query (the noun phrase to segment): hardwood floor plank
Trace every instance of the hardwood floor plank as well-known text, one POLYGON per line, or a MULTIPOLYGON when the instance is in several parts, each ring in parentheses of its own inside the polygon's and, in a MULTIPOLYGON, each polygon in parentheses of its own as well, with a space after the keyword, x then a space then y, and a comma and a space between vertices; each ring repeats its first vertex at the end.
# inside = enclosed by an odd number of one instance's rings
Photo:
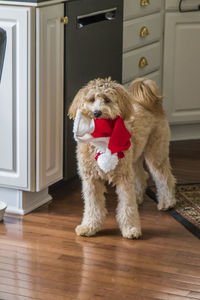
MULTIPOLYGON (((129 240, 122 238, 115 219, 115 213, 117 201, 114 189, 108 186, 107 203, 109 213, 102 230, 96 237, 90 238, 77 237, 74 232, 74 227, 81 222, 83 203, 81 196, 81 186, 79 180, 75 179, 65 185, 51 191, 54 199, 50 204, 46 205, 23 217, 17 216, 6 216, 0 226, 0 299, 7 300, 24 299, 59 300, 119 300, 127 299, 142 300, 153 300, 157 299, 166 300, 183 300, 200 299, 200 261, 199 240, 196 238, 166 212, 159 212, 156 207, 156 203, 147 197, 140 208, 140 213, 143 232, 143 237, 139 240, 129 240)), ((171 143, 171 162, 178 182, 198 182, 200 178, 200 141, 171 143)))
POLYGON ((21 296, 14 294, 2 292, 0 292, 0 300, 30 300, 34 298, 31 297, 27 297, 21 296))

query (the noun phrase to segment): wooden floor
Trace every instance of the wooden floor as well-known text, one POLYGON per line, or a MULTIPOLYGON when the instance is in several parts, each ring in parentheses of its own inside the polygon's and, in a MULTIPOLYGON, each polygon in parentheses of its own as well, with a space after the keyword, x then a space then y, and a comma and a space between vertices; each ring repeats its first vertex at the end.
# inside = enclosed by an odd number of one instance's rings
MULTIPOLYGON (((165 212, 156 211, 156 204, 146 196, 144 204, 140 208, 140 212, 144 237, 140 240, 129 240, 122 238, 115 222, 114 215, 116 204, 115 196, 108 196, 108 207, 110 212, 103 229, 96 237, 90 238, 77 237, 74 232, 75 226, 80 223, 82 214, 82 204, 80 190, 80 183, 76 181, 71 181, 63 187, 58 188, 52 192, 54 199, 52 203, 22 218, 6 216, 4 222, 0 224, 0 299, 34 299, 51 300, 59 299, 70 300, 83 299, 93 300, 156 299, 176 300, 191 299, 200 299, 200 242, 181 225, 165 212)), ((200 182, 200 141, 191 141, 189 142, 176 142, 171 145, 171 159, 178 182, 200 182)))

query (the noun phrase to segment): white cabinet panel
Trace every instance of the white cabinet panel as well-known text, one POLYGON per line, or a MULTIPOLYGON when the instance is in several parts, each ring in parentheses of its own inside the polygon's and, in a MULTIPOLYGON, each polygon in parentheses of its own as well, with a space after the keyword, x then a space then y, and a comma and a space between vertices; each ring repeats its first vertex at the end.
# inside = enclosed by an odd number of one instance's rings
POLYGON ((165 96, 165 108, 168 114, 169 120, 174 123, 200 122, 200 86, 199 82, 200 74, 200 38, 199 40, 200 32, 200 13, 189 13, 185 14, 175 13, 167 13, 166 15, 164 65, 163 92, 165 96))
POLYGON ((29 35, 31 28, 31 22, 30 20, 31 8, 20 8, 8 6, 1 6, 0 13, 0 26, 6 30, 7 36, 7 41, 5 58, 2 79, 0 85, 0 186, 18 187, 28 189, 30 177, 29 170, 29 166, 30 160, 29 154, 30 139, 29 141, 30 123, 30 96, 29 92, 30 78, 29 60, 30 56, 30 44, 29 35))
POLYGON ((37 18, 36 45, 36 72, 37 76, 36 89, 36 170, 36 191, 40 190, 62 178, 63 160, 63 90, 63 71, 64 65, 63 61, 64 33, 64 26, 61 22, 64 12, 64 7, 63 3, 58 5, 40 8, 37 8, 36 14, 37 18))

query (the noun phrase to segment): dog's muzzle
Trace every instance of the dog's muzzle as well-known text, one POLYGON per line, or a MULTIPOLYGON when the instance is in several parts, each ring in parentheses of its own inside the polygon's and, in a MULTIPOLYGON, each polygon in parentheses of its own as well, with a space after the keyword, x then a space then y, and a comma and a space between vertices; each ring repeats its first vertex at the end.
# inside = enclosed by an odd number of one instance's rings
POLYGON ((102 115, 102 111, 98 110, 95 110, 93 114, 95 118, 97 118, 101 116, 102 115))

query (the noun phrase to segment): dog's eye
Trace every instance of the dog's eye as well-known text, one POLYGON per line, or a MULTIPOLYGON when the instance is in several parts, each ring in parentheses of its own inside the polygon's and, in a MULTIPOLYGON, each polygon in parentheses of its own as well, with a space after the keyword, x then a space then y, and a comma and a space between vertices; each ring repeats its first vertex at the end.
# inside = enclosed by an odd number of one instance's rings
POLYGON ((104 99, 105 103, 110 103, 111 102, 110 98, 106 97, 104 99))
POLYGON ((94 103, 95 102, 95 98, 91 98, 90 101, 90 102, 94 103))

